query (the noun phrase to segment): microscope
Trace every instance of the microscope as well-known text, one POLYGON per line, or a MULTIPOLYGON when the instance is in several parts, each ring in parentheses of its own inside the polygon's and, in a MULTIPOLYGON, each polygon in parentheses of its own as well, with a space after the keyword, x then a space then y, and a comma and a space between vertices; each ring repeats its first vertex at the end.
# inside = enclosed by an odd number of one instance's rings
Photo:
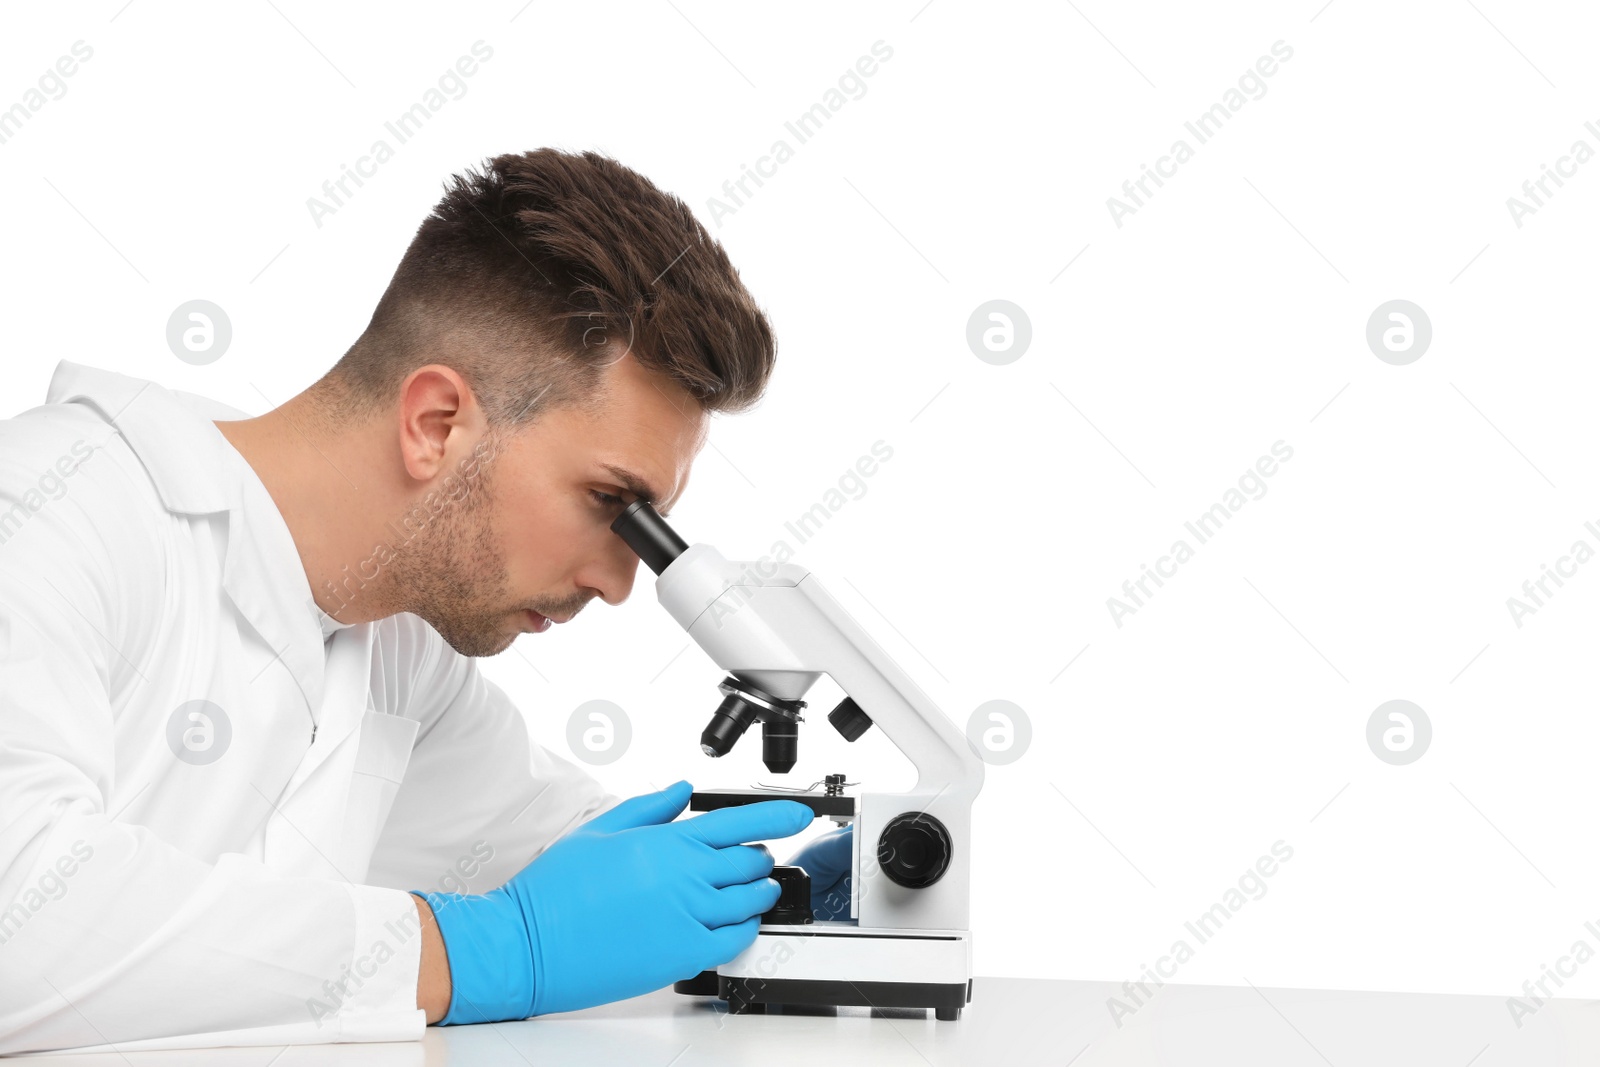
POLYGON ((793 799, 842 825, 853 824, 848 918, 814 919, 810 906, 809 879, 799 867, 775 867, 781 890, 779 904, 762 916, 755 942, 732 960, 675 986, 680 993, 717 996, 735 1013, 761 1012, 771 1005, 931 1009, 938 1020, 956 1020, 971 997, 972 955, 969 894, 972 857, 971 807, 983 783, 983 764, 965 736, 806 569, 791 563, 728 561, 710 544, 687 545, 646 500, 635 500, 610 526, 654 572, 659 602, 723 672, 721 703, 700 738, 706 756, 724 756, 752 724, 761 722, 764 765, 776 775, 794 768, 806 691, 825 673, 847 694, 826 718, 847 741, 854 742, 875 724, 915 767, 918 779, 910 792, 846 794, 844 775, 828 775, 825 790, 724 790, 693 793, 689 808, 698 811, 771 799, 793 799))

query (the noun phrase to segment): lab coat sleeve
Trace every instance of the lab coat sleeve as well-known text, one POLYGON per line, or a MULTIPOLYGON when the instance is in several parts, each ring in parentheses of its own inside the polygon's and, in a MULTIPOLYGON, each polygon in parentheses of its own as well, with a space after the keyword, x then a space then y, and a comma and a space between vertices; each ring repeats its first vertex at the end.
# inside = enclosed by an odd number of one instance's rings
MULTIPOLYGON (((419 1039, 426 1022, 414 999, 420 944, 413 898, 397 890, 276 874, 243 854, 227 853, 211 864, 183 852, 140 825, 119 821, 119 809, 133 799, 118 789, 113 707, 159 663, 139 662, 139 626, 152 608, 127 596, 132 574, 160 574, 160 554, 143 523, 122 515, 116 539, 95 532, 111 529, 71 493, 30 515, 22 531, 0 546, 0 1053, 115 1045, 118 1049, 419 1039)), ((0 477, 0 513, 18 501, 0 477)))
POLYGON ((366 876, 370 884, 423 891, 481 893, 506 882, 559 836, 621 800, 576 764, 531 740, 524 717, 505 691, 485 676, 474 659, 460 655, 418 616, 404 614, 393 617, 400 630, 397 661, 408 666, 412 677, 404 713, 421 721, 411 758, 366 876))

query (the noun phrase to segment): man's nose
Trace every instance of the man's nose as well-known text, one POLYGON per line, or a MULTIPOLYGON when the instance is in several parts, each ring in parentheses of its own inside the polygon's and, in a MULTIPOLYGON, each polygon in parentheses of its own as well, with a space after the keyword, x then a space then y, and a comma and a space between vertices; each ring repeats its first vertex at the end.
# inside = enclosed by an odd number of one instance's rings
POLYGON ((593 569, 590 581, 586 583, 599 590, 599 595, 608 605, 617 606, 624 602, 630 594, 640 560, 636 553, 620 538, 612 537, 611 541, 592 565, 593 569))

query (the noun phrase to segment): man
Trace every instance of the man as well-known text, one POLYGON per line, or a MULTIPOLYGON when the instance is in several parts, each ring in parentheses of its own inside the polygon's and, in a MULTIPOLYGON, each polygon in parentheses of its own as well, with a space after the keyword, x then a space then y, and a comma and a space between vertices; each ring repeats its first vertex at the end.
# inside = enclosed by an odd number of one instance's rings
MULTIPOLYGON (((473 663, 600 600, 616 606, 629 596, 638 560, 608 526, 625 504, 642 496, 665 514, 681 498, 713 413, 747 410, 763 393, 775 359, 771 328, 724 254, 681 201, 604 156, 543 151, 498 157, 452 182, 409 246, 362 336, 318 383, 260 418, 148 382, 62 360, 43 404, 0 425, 0 1052, 115 1044, 119 1048, 412 1039, 429 1023, 521 1018, 636 995, 729 959, 753 941, 759 915, 777 901, 770 852, 747 843, 791 836, 812 822, 808 807, 774 800, 673 822, 687 805, 688 783, 621 802, 576 767, 531 742, 516 707, 473 663)), ((848 837, 834 834, 804 857, 825 892, 847 868, 848 837)))

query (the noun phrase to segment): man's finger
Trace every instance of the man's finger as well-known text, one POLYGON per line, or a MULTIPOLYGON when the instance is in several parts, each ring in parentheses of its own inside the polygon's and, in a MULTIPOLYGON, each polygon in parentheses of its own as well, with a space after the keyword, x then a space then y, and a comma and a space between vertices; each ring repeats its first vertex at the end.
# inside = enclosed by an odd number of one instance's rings
POLYGON ((772 800, 727 807, 711 811, 677 824, 689 833, 713 847, 722 848, 737 844, 791 836, 808 826, 816 816, 808 806, 789 800, 772 800))
POLYGON ((626 799, 585 824, 585 828, 599 832, 611 833, 635 827, 669 822, 684 810, 689 801, 692 787, 687 781, 680 781, 657 793, 646 794, 626 799))
POLYGON ((745 921, 752 917, 758 918, 776 905, 781 893, 781 886, 769 877, 757 881, 741 883, 714 890, 701 907, 697 916, 706 927, 713 928, 745 921))
POLYGON ((704 875, 709 884, 718 888, 769 876, 775 864, 773 856, 763 845, 736 845, 716 849, 706 856, 703 865, 704 875))

